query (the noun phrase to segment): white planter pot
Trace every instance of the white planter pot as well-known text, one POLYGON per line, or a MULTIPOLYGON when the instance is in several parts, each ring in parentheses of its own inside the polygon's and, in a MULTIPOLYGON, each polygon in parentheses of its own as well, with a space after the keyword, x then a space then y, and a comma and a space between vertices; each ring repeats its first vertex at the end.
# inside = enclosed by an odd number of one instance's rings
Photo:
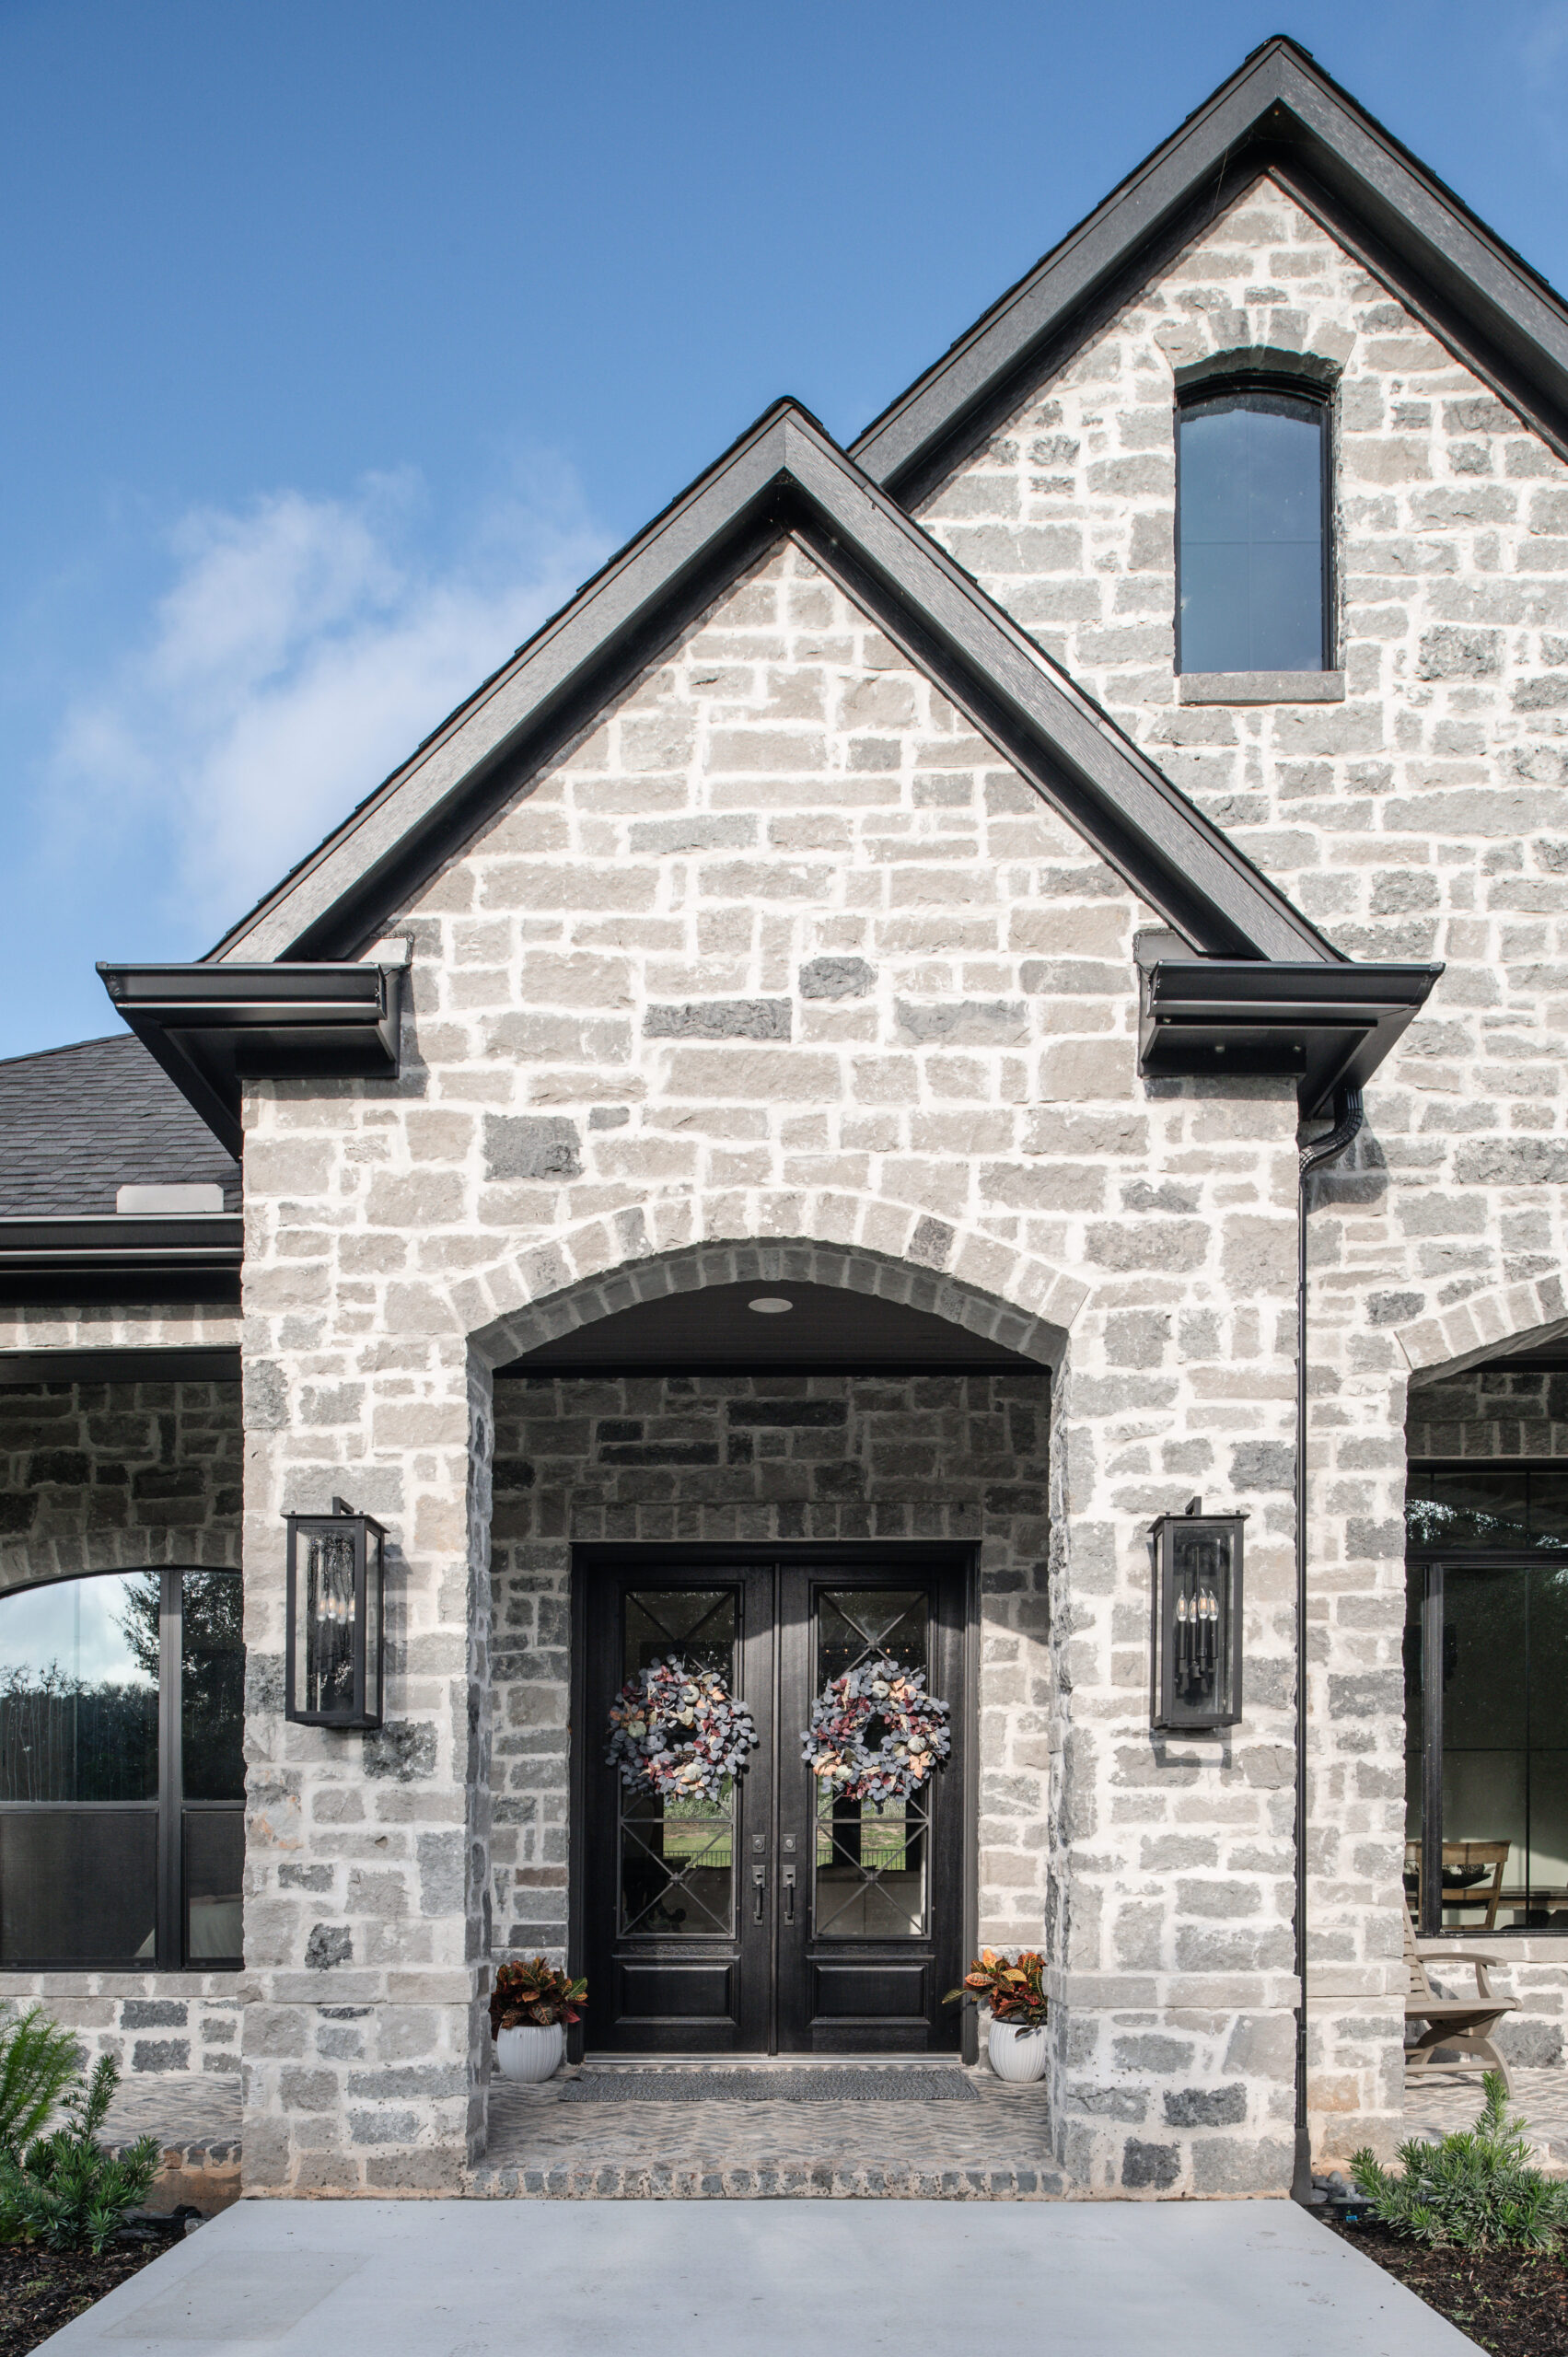
POLYGON ((499 2029, 496 2039, 496 2065, 502 2075, 521 2084, 539 2084, 551 2078, 563 2058, 565 2032, 562 2023, 547 2026, 526 2024, 499 2029))
POLYGON ((988 2059, 994 2074, 1005 2080, 1016 2083, 1032 2083, 1043 2078, 1047 2065, 1047 2026, 1028 2026, 992 2020, 987 2039, 988 2059))

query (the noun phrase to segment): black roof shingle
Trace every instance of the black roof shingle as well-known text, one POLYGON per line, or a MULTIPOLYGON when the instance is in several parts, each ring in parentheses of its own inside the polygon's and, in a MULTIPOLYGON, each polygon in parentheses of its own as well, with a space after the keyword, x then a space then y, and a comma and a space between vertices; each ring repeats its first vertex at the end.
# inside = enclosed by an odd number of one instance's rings
POLYGON ((123 1034, 0 1062, 0 1217, 113 1214, 117 1189, 123 1184, 216 1182, 223 1186, 226 1211, 240 1209, 240 1168, 134 1036, 123 1034))

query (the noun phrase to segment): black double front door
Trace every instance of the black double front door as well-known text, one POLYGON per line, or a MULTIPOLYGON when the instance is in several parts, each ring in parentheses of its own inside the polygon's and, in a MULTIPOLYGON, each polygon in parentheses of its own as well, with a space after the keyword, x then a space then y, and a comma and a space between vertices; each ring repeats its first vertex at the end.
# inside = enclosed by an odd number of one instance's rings
POLYGON ((632 2052, 919 2052, 956 2047, 959 2009, 941 2003, 962 1972, 964 1642, 968 1563, 955 1550, 770 1552, 582 1550, 578 1564, 581 1667, 572 1739, 581 1747, 575 1852, 584 1901, 580 1962, 589 1980, 588 2050, 632 2052), (626 1786, 607 1757, 610 1707, 629 1678, 669 1658, 717 1672, 752 1717, 760 1742, 721 1799, 674 1800, 626 1786), (910 1797, 878 1803, 836 1798, 803 1757, 814 1697, 848 1668, 884 1656, 925 1674, 928 1692, 949 1703, 950 1754, 910 1797))

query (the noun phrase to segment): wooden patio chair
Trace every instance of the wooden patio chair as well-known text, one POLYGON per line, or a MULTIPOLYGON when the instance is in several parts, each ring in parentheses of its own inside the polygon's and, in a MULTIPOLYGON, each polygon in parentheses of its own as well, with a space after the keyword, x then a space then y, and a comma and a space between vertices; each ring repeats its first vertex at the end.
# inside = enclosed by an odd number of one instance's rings
MULTIPOLYGON (((1489 1933, 1494 1930, 1505 1868, 1512 1846, 1509 1841, 1446 1841, 1442 1846, 1443 1882, 1442 1903, 1445 1910, 1484 1909, 1484 1920, 1481 1928, 1489 1933), (1460 1885, 1450 1878, 1458 1874, 1473 1875, 1478 1869, 1492 1868, 1490 1880, 1468 1880, 1460 1885)), ((1421 1912, 1422 1844, 1418 1839, 1406 1843, 1406 1870, 1416 1877, 1416 1914, 1421 1912)))
POLYGON ((1507 2065, 1491 2035, 1500 2018, 1517 2007, 1517 2000, 1492 1993, 1487 1968, 1506 1960, 1466 1947, 1451 1949, 1417 1940, 1408 1901, 1404 1904, 1404 1955, 1410 1979, 1404 2015, 1408 2024, 1425 2026, 1405 2054, 1407 2073, 1423 2076, 1499 2072, 1510 2095, 1513 2089, 1507 2065), (1446 1998, 1434 1992, 1426 1967, 1434 1962, 1462 1964, 1475 1970, 1478 1992, 1474 1998, 1446 1998))

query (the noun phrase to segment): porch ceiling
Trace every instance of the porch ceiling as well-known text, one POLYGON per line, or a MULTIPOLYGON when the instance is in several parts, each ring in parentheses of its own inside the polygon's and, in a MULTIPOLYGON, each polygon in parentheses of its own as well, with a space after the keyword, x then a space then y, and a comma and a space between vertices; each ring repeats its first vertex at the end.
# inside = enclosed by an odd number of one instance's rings
POLYGON ((496 1379, 560 1374, 822 1372, 827 1373, 1048 1373, 1045 1365, 934 1314, 877 1295, 806 1283, 754 1280, 698 1287, 633 1306, 586 1324, 496 1369, 496 1379), (755 1312, 749 1305, 759 1299, 788 1300, 788 1312, 755 1312))

